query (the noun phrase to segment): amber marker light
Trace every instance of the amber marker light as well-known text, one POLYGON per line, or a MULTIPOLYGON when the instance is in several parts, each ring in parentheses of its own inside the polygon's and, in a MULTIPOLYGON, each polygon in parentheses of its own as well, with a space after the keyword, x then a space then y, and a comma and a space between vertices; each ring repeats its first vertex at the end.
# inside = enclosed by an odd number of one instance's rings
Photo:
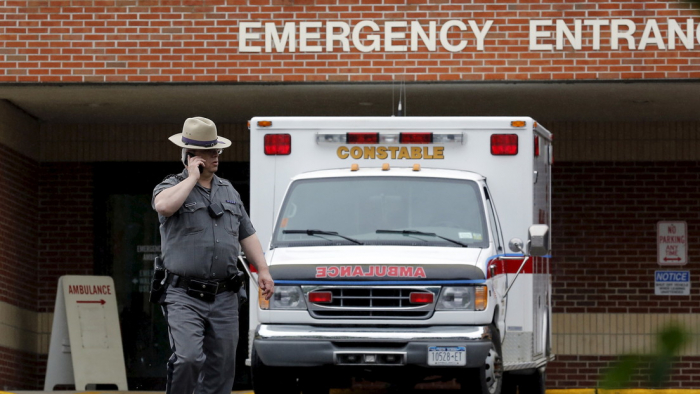
POLYGON ((270 127, 272 126, 272 122, 270 121, 258 121, 257 123, 258 127, 270 127))
POLYGON ((475 289, 475 310, 485 310, 487 306, 488 300, 488 294, 486 286, 477 286, 475 289))
POLYGON ((270 304, 269 300, 266 300, 262 294, 262 291, 259 287, 258 292, 258 301, 260 309, 265 310, 269 310, 270 306, 270 304))
POLYGON ((512 121, 511 124, 512 127, 524 127, 526 126, 526 122, 524 121, 512 121))

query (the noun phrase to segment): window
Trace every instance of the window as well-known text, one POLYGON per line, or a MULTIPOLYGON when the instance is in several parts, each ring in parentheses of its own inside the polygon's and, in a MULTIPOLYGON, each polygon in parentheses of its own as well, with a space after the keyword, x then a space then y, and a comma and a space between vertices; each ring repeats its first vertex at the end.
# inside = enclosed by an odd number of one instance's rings
POLYGON ((336 244, 352 244, 352 242, 330 235, 286 234, 283 230, 318 230, 334 232, 357 240, 365 244, 384 245, 411 245, 460 247, 454 243, 434 236, 394 234, 377 234, 377 230, 416 231, 434 234, 476 247, 488 246, 488 233, 485 222, 483 205, 477 183, 472 181, 440 178, 412 177, 347 177, 300 180, 292 184, 285 199, 273 238, 273 247, 310 246, 336 244))

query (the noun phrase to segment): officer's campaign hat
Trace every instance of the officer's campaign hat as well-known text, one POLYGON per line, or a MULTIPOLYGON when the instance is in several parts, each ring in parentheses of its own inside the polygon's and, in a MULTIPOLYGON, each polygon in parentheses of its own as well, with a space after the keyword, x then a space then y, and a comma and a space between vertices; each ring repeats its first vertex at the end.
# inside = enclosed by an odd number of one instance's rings
POLYGON ((169 137, 169 140, 178 146, 183 148, 200 149, 222 149, 231 146, 231 141, 217 135, 217 128, 213 121, 203 117, 194 117, 186 119, 182 132, 169 137))

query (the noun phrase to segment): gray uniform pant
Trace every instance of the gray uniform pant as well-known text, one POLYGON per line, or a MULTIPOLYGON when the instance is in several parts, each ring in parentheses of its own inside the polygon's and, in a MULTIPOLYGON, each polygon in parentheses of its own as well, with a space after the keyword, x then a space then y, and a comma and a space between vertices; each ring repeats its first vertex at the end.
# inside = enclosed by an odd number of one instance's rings
POLYGON ((214 302, 209 303, 187 295, 185 289, 168 286, 162 308, 168 327, 170 345, 173 353, 167 364, 167 375, 166 394, 230 394, 233 386, 235 369, 235 356, 239 333, 238 298, 236 293, 229 291, 218 294, 214 302))

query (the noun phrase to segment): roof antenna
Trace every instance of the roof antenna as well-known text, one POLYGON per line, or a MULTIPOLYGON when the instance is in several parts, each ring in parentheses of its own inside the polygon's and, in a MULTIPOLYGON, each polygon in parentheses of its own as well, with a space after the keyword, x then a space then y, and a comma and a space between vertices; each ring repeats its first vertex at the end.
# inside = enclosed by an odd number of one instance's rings
POLYGON ((391 104, 392 112, 392 117, 395 116, 393 110, 394 112, 394 106, 393 108, 394 102, 395 86, 395 76, 393 76, 392 79, 392 106, 391 104))
POLYGON ((400 85, 399 97, 398 108, 398 115, 399 117, 404 116, 403 114, 402 103, 403 93, 402 93, 404 88, 403 85, 404 81, 402 81, 402 83, 400 85))
POLYGON ((406 107, 404 111, 404 116, 407 116, 407 91, 405 82, 405 78, 404 76, 403 85, 404 104, 405 108, 406 107))

